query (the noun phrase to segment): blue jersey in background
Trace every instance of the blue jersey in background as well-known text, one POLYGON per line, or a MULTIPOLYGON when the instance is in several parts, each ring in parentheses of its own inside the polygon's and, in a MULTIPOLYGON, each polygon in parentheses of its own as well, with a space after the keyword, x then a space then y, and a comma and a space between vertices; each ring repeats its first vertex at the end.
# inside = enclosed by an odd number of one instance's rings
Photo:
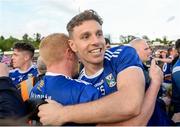
POLYGON ((15 69, 10 71, 9 74, 9 76, 12 80, 14 85, 17 87, 18 84, 23 81, 29 78, 30 77, 37 77, 38 75, 37 67, 34 65, 32 65, 28 70, 24 72, 19 70, 20 69, 15 69))

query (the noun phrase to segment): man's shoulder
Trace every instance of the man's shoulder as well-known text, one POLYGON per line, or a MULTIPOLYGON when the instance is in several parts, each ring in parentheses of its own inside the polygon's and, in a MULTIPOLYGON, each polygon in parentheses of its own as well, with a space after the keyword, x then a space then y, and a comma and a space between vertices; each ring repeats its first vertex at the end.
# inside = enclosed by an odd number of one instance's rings
POLYGON ((19 70, 20 69, 14 69, 9 71, 9 76, 11 77, 15 77, 21 74, 19 70))
POLYGON ((180 66, 175 66, 177 67, 174 67, 172 72, 173 74, 176 73, 180 73, 180 66))
POLYGON ((105 51, 112 51, 110 52, 120 51, 133 50, 135 49, 129 45, 118 45, 120 46, 116 46, 108 49, 105 51))
POLYGON ((67 76, 62 75, 64 76, 61 75, 57 76, 51 76, 45 75, 44 79, 46 84, 47 81, 48 83, 57 84, 57 83, 60 84, 65 84, 66 82, 66 85, 75 86, 75 87, 79 85, 87 85, 91 84, 87 82, 82 80, 77 79, 73 79, 67 76))
POLYGON ((10 69, 9 73, 13 73, 12 74, 20 71, 18 70, 20 69, 16 68, 11 70, 10 69))
POLYGON ((180 72, 180 58, 173 67, 172 73, 175 74, 173 73, 180 72))
POLYGON ((37 66, 36 65, 32 65, 27 71, 28 72, 38 72, 37 66))
POLYGON ((106 50, 105 54, 105 58, 115 58, 119 56, 125 56, 131 54, 133 54, 134 55, 136 51, 135 50, 135 49, 130 46, 120 45, 121 46, 117 46, 106 50))

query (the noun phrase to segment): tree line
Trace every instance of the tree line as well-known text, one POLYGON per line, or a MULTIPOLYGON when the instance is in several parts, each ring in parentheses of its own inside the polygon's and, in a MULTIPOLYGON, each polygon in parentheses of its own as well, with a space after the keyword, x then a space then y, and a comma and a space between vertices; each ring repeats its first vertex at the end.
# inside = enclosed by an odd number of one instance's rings
MULTIPOLYGON (((43 37, 42 37, 40 33, 35 33, 31 38, 26 32, 22 37, 22 39, 18 39, 14 37, 10 36, 11 37, 5 38, 5 37, 1 35, 0 38, 0 51, 8 51, 12 50, 12 48, 14 44, 14 43, 19 42, 24 42, 31 43, 37 50, 39 46, 39 44, 40 42, 43 37)), ((172 44, 174 40, 168 40, 166 36, 165 36, 161 38, 157 38, 153 40, 151 40, 147 37, 149 36, 147 36, 145 35, 141 37, 145 39, 147 39, 152 45, 154 41, 155 42, 159 42, 164 45, 167 46, 165 45, 169 46, 172 45, 172 44)), ((126 36, 120 35, 119 38, 119 42, 117 42, 123 44, 127 44, 132 40, 136 38, 136 37, 132 35, 128 35, 126 36)), ((110 40, 110 35, 108 37, 110 40)))
POLYGON ((3 51, 8 51, 12 50, 12 48, 14 44, 15 43, 20 42, 24 42, 31 43, 37 50, 39 46, 39 44, 42 38, 41 34, 37 33, 34 34, 33 37, 30 37, 26 32, 22 37, 22 39, 18 39, 14 37, 10 36, 11 37, 5 38, 5 37, 1 35, 0 38, 0 49, 3 53, 3 51))

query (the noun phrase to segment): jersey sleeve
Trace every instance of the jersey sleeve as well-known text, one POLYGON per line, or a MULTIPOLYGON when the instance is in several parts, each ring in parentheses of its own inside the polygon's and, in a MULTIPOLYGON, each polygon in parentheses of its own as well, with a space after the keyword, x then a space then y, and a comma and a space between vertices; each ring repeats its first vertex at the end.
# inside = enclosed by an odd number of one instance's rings
POLYGON ((176 66, 178 67, 173 68, 172 79, 173 79, 172 94, 172 103, 174 106, 174 112, 180 112, 180 77, 179 79, 180 75, 180 66, 176 66))
MULTIPOLYGON (((173 73, 173 79, 175 84, 178 84, 176 86, 178 91, 179 91, 180 94, 180 71, 177 72, 173 73)), ((179 67, 179 69, 180 69, 180 68, 179 67)))
POLYGON ((118 73, 129 67, 134 66, 138 67, 143 68, 142 62, 141 62, 137 53, 135 49, 129 46, 125 46, 127 47, 124 47, 120 53, 118 54, 117 58, 113 58, 115 59, 114 62, 115 68, 117 72, 118 73))

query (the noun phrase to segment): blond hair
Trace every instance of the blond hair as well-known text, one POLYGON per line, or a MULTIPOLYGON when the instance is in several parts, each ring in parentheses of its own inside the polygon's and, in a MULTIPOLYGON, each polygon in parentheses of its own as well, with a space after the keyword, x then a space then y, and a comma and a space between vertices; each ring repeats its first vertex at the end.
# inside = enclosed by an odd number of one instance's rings
POLYGON ((70 48, 68 43, 69 37, 66 35, 62 33, 55 33, 53 34, 52 34, 44 38, 41 42, 39 48, 40 55, 42 58, 45 64, 48 65, 55 63, 62 60, 64 55, 64 54, 68 48, 70 48))

